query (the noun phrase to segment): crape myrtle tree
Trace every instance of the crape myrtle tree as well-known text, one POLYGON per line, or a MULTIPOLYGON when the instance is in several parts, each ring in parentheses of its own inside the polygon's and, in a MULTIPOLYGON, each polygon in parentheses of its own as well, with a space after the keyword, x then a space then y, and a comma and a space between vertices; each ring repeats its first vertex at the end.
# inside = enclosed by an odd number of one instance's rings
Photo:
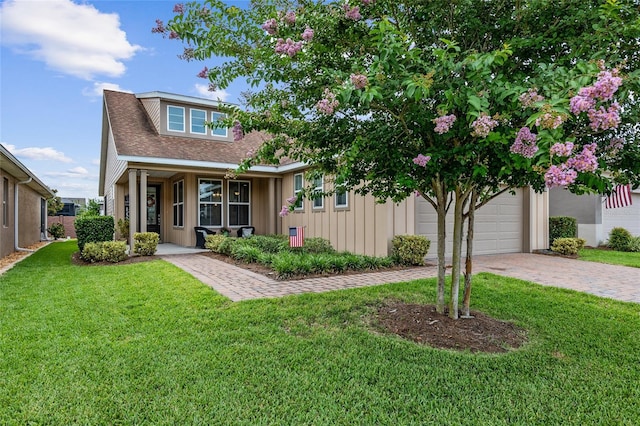
MULTIPOLYGON (((538 191, 561 185, 576 193, 594 192, 607 194, 616 182, 640 182, 640 152, 635 124, 638 120, 638 56, 640 27, 637 1, 496 1, 464 0, 455 2, 363 0, 333 1, 253 1, 244 10, 215 0, 174 5, 175 16, 165 25, 159 20, 153 31, 187 44, 182 59, 203 61, 213 57, 222 58, 222 65, 202 69, 198 75, 209 80, 211 89, 224 88, 240 77, 252 88, 243 94, 243 109, 227 107, 235 138, 248 131, 262 131, 266 138, 258 152, 249 152, 238 173, 248 170, 253 163, 275 162, 284 157, 310 164, 311 172, 331 177, 333 184, 323 195, 343 189, 399 202, 409 196, 421 196, 436 209, 438 220, 438 270, 437 311, 445 313, 445 221, 450 207, 453 211, 453 260, 448 315, 457 319, 464 227, 467 223, 467 253, 462 315, 469 315, 474 212, 503 192, 529 186, 538 191)), ((280 213, 285 216, 297 199, 291 198, 280 213)))

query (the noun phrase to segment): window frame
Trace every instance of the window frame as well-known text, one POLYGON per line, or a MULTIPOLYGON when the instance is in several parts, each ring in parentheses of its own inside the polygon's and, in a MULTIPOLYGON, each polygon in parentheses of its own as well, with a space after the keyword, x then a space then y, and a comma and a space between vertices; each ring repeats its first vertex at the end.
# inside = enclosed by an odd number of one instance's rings
POLYGON ((348 209, 349 207, 349 192, 347 191, 337 191, 335 192, 334 201, 334 208, 337 209, 348 209), (338 198, 340 195, 344 195, 345 200, 344 204, 339 204, 338 202, 338 198))
POLYGON ((173 228, 184 228, 184 179, 173 182, 173 205, 172 203, 173 211, 173 228))
POLYGON ((186 116, 186 112, 185 107, 183 107, 175 105, 167 105, 167 131, 174 132, 185 133, 186 131, 186 126, 185 122, 186 116), (174 129, 171 128, 171 119, 170 121, 171 113, 171 109, 173 108, 178 109, 182 111, 182 130, 178 130, 174 129))
POLYGON ((219 228, 223 227, 223 220, 225 211, 224 206, 224 187, 222 179, 208 178, 198 178, 198 196, 197 200, 198 206, 197 214, 198 218, 198 226, 211 227, 219 228), (200 213, 201 209, 201 205, 220 205, 220 224, 201 224, 201 217, 200 213), (200 189, 202 182, 218 182, 220 186, 220 201, 208 201, 204 202, 201 200, 201 196, 200 189))
MULTIPOLYGON (((324 192, 324 175, 322 175, 313 179, 314 186, 313 191, 314 194, 320 192, 320 193, 324 192), (319 180, 319 186, 317 183, 319 180)), ((319 210, 324 209, 324 197, 320 197, 312 199, 312 208, 315 210, 319 210)))
POLYGON ((208 114, 206 110, 199 109, 195 108, 190 108, 190 133, 197 135, 201 135, 206 136, 207 134, 207 125, 206 127, 207 118, 208 114), (200 132, 194 131, 194 112, 199 112, 205 114, 202 118, 202 123, 201 125, 204 131, 200 132))
MULTIPOLYGON (((303 191, 305 178, 304 180, 304 173, 295 173, 293 176, 293 196, 297 198, 299 193, 303 191), (296 181, 296 177, 300 177, 300 184, 299 188, 297 188, 296 181)), ((294 211, 300 211, 304 210, 304 202, 301 198, 295 205, 294 207, 294 211)))
POLYGON ((227 183, 227 223, 229 227, 234 227, 251 226, 252 219, 251 216, 251 180, 229 180, 227 183), (236 206, 247 206, 247 224, 231 224, 231 205, 236 206), (244 183, 248 184, 248 201, 245 202, 241 201, 231 201, 232 195, 231 183, 237 184, 241 184, 244 183))
MULTIPOLYGON (((224 127, 225 128, 219 128, 211 126, 211 136, 228 138, 228 128, 224 127), (217 131, 224 131, 224 134, 220 134, 214 133, 217 131)), ((224 120, 227 116, 227 114, 217 111, 212 111, 211 116, 211 121, 212 123, 217 122, 219 118, 224 120)))
POLYGON ((7 177, 3 177, 3 184, 2 207, 2 223, 3 227, 8 227, 9 217, 9 181, 7 177))

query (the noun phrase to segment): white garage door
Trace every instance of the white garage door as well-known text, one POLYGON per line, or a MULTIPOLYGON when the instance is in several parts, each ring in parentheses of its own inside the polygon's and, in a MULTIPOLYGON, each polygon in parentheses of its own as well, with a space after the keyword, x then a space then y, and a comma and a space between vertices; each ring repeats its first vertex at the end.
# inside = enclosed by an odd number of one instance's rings
MULTIPOLYGON (((496 198, 476 212, 474 240, 474 254, 492 254, 522 252, 523 242, 523 190, 517 190, 515 195, 505 193, 496 198)), ((431 205, 423 199, 419 198, 416 204, 416 234, 427 236, 432 242, 428 257, 434 259, 437 255, 437 214, 431 205)), ((452 246, 453 228, 452 205, 447 221, 447 257, 451 254, 452 246)))
POLYGON ((604 239, 608 239, 610 231, 615 227, 621 227, 627 229, 633 236, 640 236, 640 193, 632 193, 632 205, 619 208, 606 209, 603 205, 602 212, 602 218, 604 239))

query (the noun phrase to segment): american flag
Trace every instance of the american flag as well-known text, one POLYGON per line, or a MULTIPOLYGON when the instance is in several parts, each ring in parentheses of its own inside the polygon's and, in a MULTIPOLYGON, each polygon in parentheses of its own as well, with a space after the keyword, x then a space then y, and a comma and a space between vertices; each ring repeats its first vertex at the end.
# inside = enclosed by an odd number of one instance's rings
POLYGON ((624 185, 617 185, 612 193, 606 198, 605 205, 606 209, 613 208, 624 207, 632 205, 631 189, 629 184, 624 185))
POLYGON ((302 247, 304 240, 304 227, 289 227, 289 243, 290 247, 302 247))

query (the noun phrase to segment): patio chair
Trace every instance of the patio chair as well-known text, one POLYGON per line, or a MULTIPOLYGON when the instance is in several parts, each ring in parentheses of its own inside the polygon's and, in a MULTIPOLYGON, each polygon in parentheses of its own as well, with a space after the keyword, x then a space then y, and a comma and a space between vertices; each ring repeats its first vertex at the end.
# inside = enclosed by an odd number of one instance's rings
POLYGON ((196 226, 198 227, 194 227, 194 229, 196 236, 196 247, 205 249, 205 237, 208 235, 214 235, 216 232, 204 227, 196 226))
POLYGON ((243 226, 245 227, 240 227, 237 231, 237 236, 240 238, 247 238, 253 236, 255 232, 255 227, 251 226, 243 226))

